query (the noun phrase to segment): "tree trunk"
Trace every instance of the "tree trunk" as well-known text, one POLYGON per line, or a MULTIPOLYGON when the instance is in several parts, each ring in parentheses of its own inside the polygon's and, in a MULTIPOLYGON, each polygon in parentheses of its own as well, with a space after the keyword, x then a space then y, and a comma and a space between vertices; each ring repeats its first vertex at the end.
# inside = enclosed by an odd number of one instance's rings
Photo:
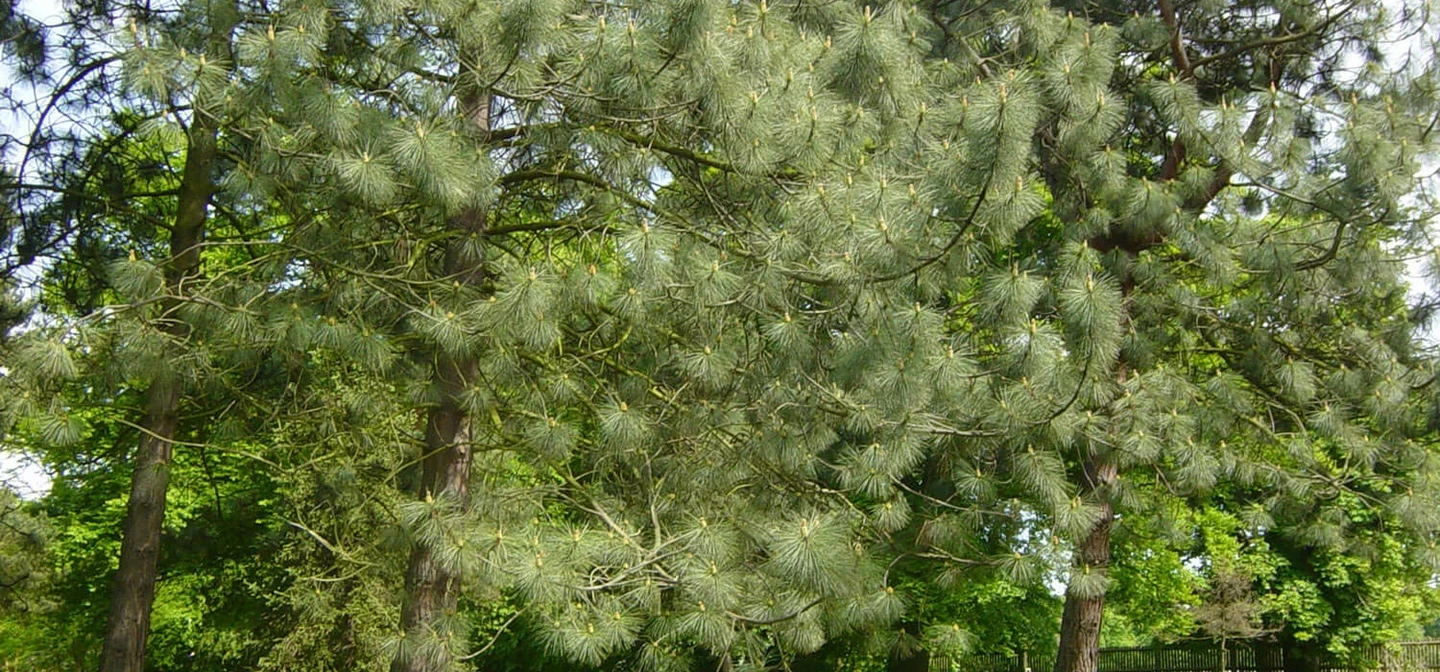
POLYGON ((156 383, 146 393, 148 408, 134 468, 123 533, 120 561, 110 601, 108 627, 102 650, 101 672, 138 672, 143 669, 145 648, 156 581, 156 569, 172 452, 172 440, 178 427, 179 384, 156 383))
MULTIPOLYGON (((1060 637, 1053 672, 1096 672, 1105 598, 1104 592, 1084 598, 1068 590, 1063 607, 1060 637)), ((1081 571, 1106 572, 1111 558, 1110 535, 1114 519, 1113 507, 1105 490, 1118 477, 1118 466, 1111 457, 1091 448, 1083 457, 1080 490, 1082 497, 1099 492, 1100 518, 1074 550, 1072 566, 1081 571)), ((1117 245, 1131 254, 1137 254, 1111 236, 1091 240, 1095 249, 1109 249, 1117 245)), ((1123 387, 1127 381, 1128 371, 1122 354, 1116 368, 1115 381, 1123 387)), ((1133 291, 1133 278, 1126 276, 1121 279, 1121 295, 1127 302, 1133 291)), ((1122 324, 1129 320, 1128 311, 1122 319, 1122 324)))
MULTIPOLYGON (((468 499, 471 456, 469 419, 458 403, 457 395, 465 389, 464 382, 473 379, 475 367, 473 357, 458 361, 442 356, 438 364, 442 399, 439 405, 428 413, 425 435, 426 456, 422 464, 421 490, 424 497, 446 497, 464 506, 468 499)), ((433 548, 417 542, 412 550, 406 574, 407 601, 402 614, 402 629, 408 638, 430 636, 429 630, 434 630, 433 636, 445 637, 449 635, 433 625, 439 620, 454 613, 457 606, 461 578, 448 570, 436 559, 433 548)), ((429 659, 418 655, 399 655, 392 661, 391 672, 425 672, 447 668, 450 661, 429 659)))
MULTIPOLYGON (((1054 672, 1096 672, 1099 643, 1105 597, 1103 593, 1088 597, 1080 597, 1072 593, 1066 595, 1063 611, 1059 646, 1054 672)), ((1112 506, 1103 495, 1100 499, 1101 517, 1074 551, 1074 567, 1079 570, 1106 571, 1110 560, 1110 533, 1114 518, 1112 506)), ((1114 481, 1117 475, 1117 467, 1113 461, 1090 452, 1084 460, 1082 490, 1086 494, 1093 493, 1114 481)))
MULTIPOLYGON (((427 412, 420 492, 421 497, 446 497, 464 509, 468 506, 471 457, 471 420, 461 403, 461 397, 477 377, 478 363, 476 357, 433 354, 440 402, 427 412)), ((450 571, 437 560, 433 549, 418 542, 412 549, 406 573, 406 601, 402 614, 401 626, 405 637, 418 639, 432 636, 446 638, 453 635, 436 626, 438 621, 455 613, 461 586, 461 577, 450 571)), ((463 285, 477 287, 485 280, 482 260, 470 259, 462 252, 467 238, 484 234, 488 215, 476 209, 457 215, 450 224, 457 236, 447 249, 443 267, 445 277, 463 285)), ((448 668, 452 661, 411 654, 402 646, 402 652, 392 660, 391 672, 435 672, 448 668)), ((463 102, 473 123, 482 134, 489 129, 489 97, 477 95, 463 102)))
MULTIPOLYGON (((114 579, 100 666, 100 672, 139 672, 143 671, 151 608, 155 592, 157 564, 174 439, 179 428, 178 416, 184 383, 175 376, 162 374, 146 391, 146 411, 137 452, 124 526, 119 566, 114 579)), ((212 177, 217 157, 217 129, 212 116, 197 114, 188 135, 184 169, 177 198, 177 212, 169 243, 171 257, 165 265, 166 289, 169 295, 162 303, 163 311, 159 327, 177 341, 186 337, 190 328, 176 315, 180 296, 187 291, 186 284, 198 272, 210 198, 214 190, 212 177)))

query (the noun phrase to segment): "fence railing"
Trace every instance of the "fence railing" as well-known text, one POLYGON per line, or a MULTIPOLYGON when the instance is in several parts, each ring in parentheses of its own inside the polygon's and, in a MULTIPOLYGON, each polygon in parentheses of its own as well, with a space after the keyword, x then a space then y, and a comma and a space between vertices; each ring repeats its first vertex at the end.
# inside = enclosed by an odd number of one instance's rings
MULTIPOLYGON (((1230 642, 1223 648, 1217 644, 1100 649, 1097 659, 1098 672, 1415 672, 1440 671, 1440 640, 1432 640, 1360 647, 1339 658, 1309 650, 1264 643, 1230 642)), ((1017 655, 985 654, 969 656, 953 661, 954 672, 1051 672, 1054 661, 1048 658, 1033 657, 1023 652, 1017 655)))
POLYGON ((1097 660, 1099 672, 1216 672, 1222 670, 1229 672, 1267 672, 1284 670, 1284 651, 1278 647, 1255 646, 1230 644, 1223 649, 1218 646, 1197 647, 1129 648, 1101 649, 1097 660))
POLYGON ((1348 666, 1336 665, 1321 665, 1322 672, 1339 671, 1360 667, 1366 669, 1414 671, 1433 670, 1440 670, 1440 639, 1431 641, 1407 642, 1389 646, 1374 645, 1361 648, 1352 653, 1352 661, 1359 661, 1348 666))

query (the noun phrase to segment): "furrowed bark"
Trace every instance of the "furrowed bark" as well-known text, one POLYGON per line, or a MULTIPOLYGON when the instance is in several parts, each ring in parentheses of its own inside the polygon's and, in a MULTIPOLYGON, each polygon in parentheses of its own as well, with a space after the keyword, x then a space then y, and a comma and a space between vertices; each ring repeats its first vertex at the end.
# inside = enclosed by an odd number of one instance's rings
POLYGON ((178 408, 181 394, 177 383, 154 383, 147 392, 147 410, 134 468, 123 533, 120 561, 112 589, 106 635, 103 645, 100 670, 104 672, 138 672, 143 669, 151 606, 155 594, 156 569, 172 452, 172 441, 178 426, 178 408))
MULTIPOLYGON (((426 498, 447 498, 464 509, 468 506, 471 457, 471 420, 460 400, 476 378, 479 363, 475 357, 436 353, 434 357, 436 382, 439 389, 439 403, 426 414, 420 495, 426 498)), ((416 543, 412 549, 406 573, 406 598, 401 623, 404 636, 410 639, 451 636, 438 623, 456 611, 462 578, 445 567, 426 544, 416 543)), ((477 288, 486 278, 483 263, 469 258, 460 251, 468 238, 485 234, 488 214, 479 210, 469 210, 455 217, 450 224, 456 236, 447 250, 442 270, 446 279, 477 288)), ((451 660, 415 655, 410 647, 401 647, 401 652, 392 660, 391 672, 434 672, 448 668, 451 660)), ((465 102, 472 125, 482 134, 489 130, 489 96, 477 96, 465 102)), ((448 647, 435 647, 429 650, 448 650, 448 647)))
MULTIPOLYGON (((459 359, 441 356, 437 363, 442 399, 438 406, 428 413, 424 447, 428 453, 422 464, 422 497, 446 497, 465 506, 469 493, 469 470, 471 459, 469 418, 458 404, 457 395, 464 391, 466 381, 474 379, 475 365, 473 358, 459 359)), ((415 543, 411 553, 406 576, 406 600, 401 625, 407 637, 426 637, 432 630, 436 636, 446 636, 442 628, 435 627, 436 622, 455 612, 460 589, 460 578, 443 566, 427 544, 415 543)), ((446 668, 449 661, 428 659, 420 655, 396 656, 391 667, 392 672, 424 672, 446 668)))
MULTIPOLYGON (((145 394, 147 408, 134 466, 118 568, 113 585, 100 667, 101 672, 139 672, 144 669, 145 649, 156 582, 156 570, 174 440, 179 428, 179 412, 184 383, 173 378, 153 381, 145 394)), ((188 134, 184 168, 177 200, 177 212, 169 243, 171 257, 165 269, 167 291, 170 297, 163 302, 164 314, 160 328, 178 340, 186 337, 190 328, 176 315, 180 295, 187 291, 186 283, 194 278, 199 269, 209 203, 214 190, 212 176, 216 163, 218 130, 213 118, 198 113, 188 134)))
MULTIPOLYGON (((1096 672, 1105 595, 1102 591, 1099 595, 1084 597, 1067 593, 1063 609, 1060 639, 1054 672, 1096 672)), ((1111 557, 1110 534, 1114 519, 1113 508, 1103 495, 1100 499, 1101 517, 1074 551, 1074 571, 1106 571, 1111 557)), ((1117 475, 1117 467, 1112 460, 1092 452, 1087 455, 1083 466, 1084 476, 1082 491, 1089 494, 1114 481, 1117 475)))

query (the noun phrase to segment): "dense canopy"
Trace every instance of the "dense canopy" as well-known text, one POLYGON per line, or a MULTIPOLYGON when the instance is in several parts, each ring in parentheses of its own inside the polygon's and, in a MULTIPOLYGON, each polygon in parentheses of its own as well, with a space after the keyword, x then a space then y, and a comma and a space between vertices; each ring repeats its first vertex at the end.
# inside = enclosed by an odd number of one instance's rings
POLYGON ((29 669, 501 670, 573 666, 634 670, 949 669, 969 653, 1041 652, 1058 672, 1094 672, 1101 643, 1267 639, 1343 656, 1357 646, 1419 636, 1440 614, 1440 413, 1428 277, 1440 103, 1436 6, 1363 0, 1090 2, 977 1, 179 0, 162 4, 85 0, 47 21, 12 6, 0 18, 16 125, 6 138, 0 327, 0 449, 35 454, 55 476, 49 493, 29 503, 0 490, 0 660, 29 669))

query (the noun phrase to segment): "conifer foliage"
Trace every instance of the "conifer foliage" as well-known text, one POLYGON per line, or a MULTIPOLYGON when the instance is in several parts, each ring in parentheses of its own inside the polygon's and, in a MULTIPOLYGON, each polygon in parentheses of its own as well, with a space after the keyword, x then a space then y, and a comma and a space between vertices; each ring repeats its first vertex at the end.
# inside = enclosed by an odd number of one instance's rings
POLYGON ((46 254, 41 308, 0 377, 5 427, 48 447, 83 446, 96 417, 131 428, 140 450, 88 447, 112 460, 134 459, 131 492, 102 670, 142 670, 171 451, 216 448, 244 455, 282 484, 289 577, 272 599, 290 627, 257 664, 274 669, 464 670, 503 639, 524 631, 553 659, 642 670, 784 669, 838 640, 939 670, 972 643, 957 623, 926 621, 898 580, 1037 582, 1047 548, 1072 551, 1056 672, 1094 672, 1114 530, 1172 528, 1188 506, 1233 510, 1252 534, 1356 558, 1375 552, 1355 532, 1381 528, 1403 541, 1411 566, 1439 569, 1433 363, 1405 298, 1404 258, 1427 249, 1420 169, 1434 157, 1439 110, 1429 16, 1366 2, 1129 3, 784 1, 384 0, 231 4, 208 0, 166 6, 75 6, 63 42, 74 55, 52 98, 94 127, 40 121, 11 198, 46 254), (1424 56, 1408 66, 1386 60, 1382 41, 1406 34, 1424 56))

